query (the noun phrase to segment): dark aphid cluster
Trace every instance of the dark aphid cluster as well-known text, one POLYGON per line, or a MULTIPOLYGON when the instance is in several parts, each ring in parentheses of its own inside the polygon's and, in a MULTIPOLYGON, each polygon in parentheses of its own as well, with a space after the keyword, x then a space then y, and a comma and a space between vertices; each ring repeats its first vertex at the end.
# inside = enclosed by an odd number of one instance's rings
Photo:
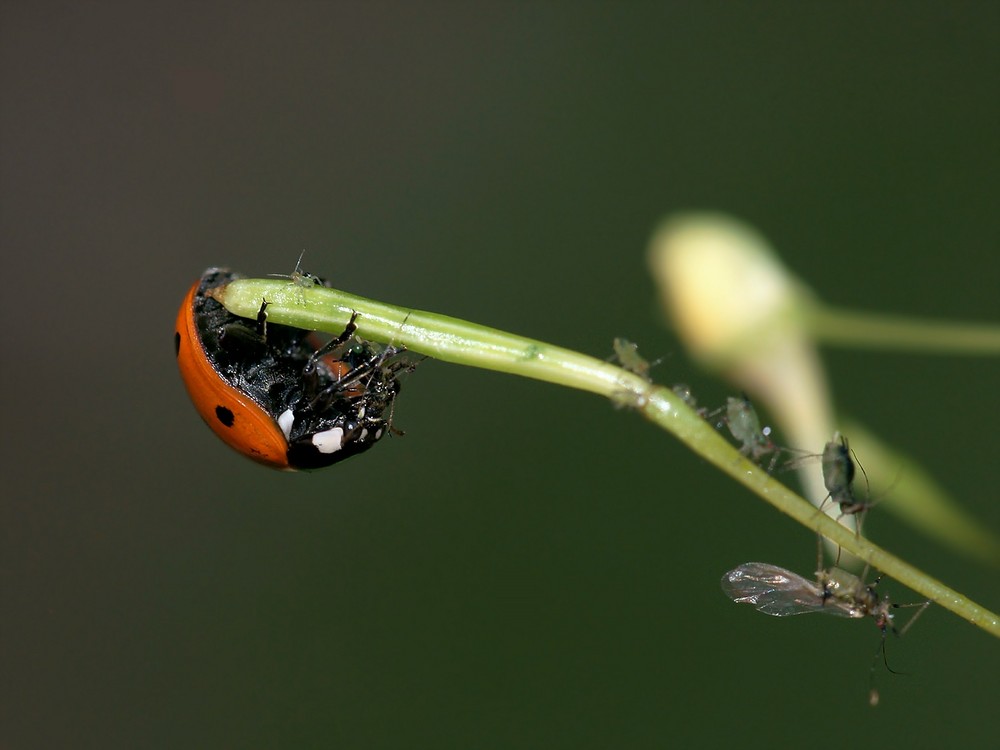
MULTIPOLYGON (((729 571, 722 577, 721 584, 726 595, 735 602, 750 604, 763 613, 778 617, 810 613, 823 613, 839 617, 855 619, 870 618, 880 631, 879 646, 872 663, 869 679, 869 703, 876 705, 880 697, 874 686, 875 667, 880 656, 891 673, 885 651, 886 633, 902 635, 931 602, 898 605, 877 592, 880 577, 869 583, 864 582, 867 573, 859 577, 835 565, 828 568, 823 567, 823 547, 820 538, 817 551, 817 572, 814 580, 769 563, 749 562, 729 571), (921 607, 900 631, 896 629, 893 612, 900 607, 921 607)), ((857 466, 846 437, 836 432, 820 454, 803 455, 798 451, 778 445, 772 440, 770 428, 763 425, 755 408, 747 396, 728 397, 725 406, 713 411, 701 411, 702 415, 719 429, 725 428, 736 442, 741 453, 759 465, 766 463, 768 471, 773 471, 783 454, 799 454, 796 458, 786 461, 781 468, 795 468, 807 461, 820 460, 827 495, 819 506, 820 511, 827 502, 837 503, 842 515, 854 515, 867 510, 872 504, 856 495, 854 484, 857 466)), ((687 386, 679 385, 673 390, 694 408, 696 403, 687 386)))
POLYGON ((801 451, 777 445, 771 437, 771 427, 762 425, 756 410, 746 394, 739 397, 729 397, 725 406, 707 415, 709 419, 717 418, 716 427, 720 430, 724 425, 739 445, 740 452, 756 463, 763 465, 763 460, 770 456, 767 466, 769 472, 773 471, 782 455, 800 454, 782 465, 783 469, 797 468, 807 461, 820 459, 824 484, 828 494, 819 507, 821 511, 826 503, 832 501, 838 505, 842 516, 862 513, 872 506, 871 502, 858 496, 855 490, 856 462, 846 437, 838 432, 825 445, 821 454, 801 455, 801 451))
MULTIPOLYGON (((819 506, 821 510, 828 501, 838 504, 842 516, 862 513, 872 506, 871 500, 860 498, 855 489, 856 462, 846 437, 838 432, 825 445, 821 454, 802 455, 803 451, 778 445, 773 441, 771 427, 763 425, 753 404, 746 394, 737 397, 728 397, 725 406, 710 412, 702 412, 707 420, 714 421, 717 429, 726 428, 738 445, 740 453, 759 465, 766 466, 768 472, 772 472, 783 455, 797 454, 795 458, 786 461, 781 468, 785 470, 799 467, 808 461, 820 460, 827 495, 819 506)), ((680 388, 685 388, 679 394, 694 406, 694 400, 686 386, 675 386, 675 393, 680 388)))

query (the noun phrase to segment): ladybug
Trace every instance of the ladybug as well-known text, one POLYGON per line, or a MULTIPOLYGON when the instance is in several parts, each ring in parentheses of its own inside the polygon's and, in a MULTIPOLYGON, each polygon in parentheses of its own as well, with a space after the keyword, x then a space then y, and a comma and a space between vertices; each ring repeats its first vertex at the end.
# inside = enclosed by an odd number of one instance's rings
MULTIPOLYGON (((397 346, 377 346, 354 336, 356 312, 341 335, 324 345, 314 333, 291 327, 267 323, 267 302, 263 301, 256 322, 231 314, 212 295, 213 290, 241 277, 227 269, 211 268, 191 288, 181 306, 176 322, 175 347, 180 371, 189 395, 202 418, 223 441, 244 455, 267 466, 285 470, 309 470, 328 466, 369 449, 391 429, 392 407, 401 387, 396 374, 414 367, 397 356, 405 350, 397 346)), ((323 283, 310 275, 310 283, 323 283)))

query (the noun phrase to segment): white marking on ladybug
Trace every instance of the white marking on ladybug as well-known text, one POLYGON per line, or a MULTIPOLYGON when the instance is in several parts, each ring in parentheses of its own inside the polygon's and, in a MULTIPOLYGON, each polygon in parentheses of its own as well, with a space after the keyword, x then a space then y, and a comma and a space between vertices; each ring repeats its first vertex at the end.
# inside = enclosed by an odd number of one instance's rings
POLYGON ((344 437, 345 433, 343 427, 335 427, 328 430, 316 433, 312 435, 312 442, 319 452, 323 454, 331 454, 340 450, 344 444, 344 437))
POLYGON ((380 427, 376 432, 375 437, 376 440, 379 440, 381 438, 383 431, 380 427))
POLYGON ((290 434, 294 421, 294 415, 291 409, 286 409, 277 419, 278 425, 287 440, 290 438, 290 434))
POLYGON ((359 440, 363 441, 367 438, 368 432, 367 428, 363 428, 360 435, 359 440))

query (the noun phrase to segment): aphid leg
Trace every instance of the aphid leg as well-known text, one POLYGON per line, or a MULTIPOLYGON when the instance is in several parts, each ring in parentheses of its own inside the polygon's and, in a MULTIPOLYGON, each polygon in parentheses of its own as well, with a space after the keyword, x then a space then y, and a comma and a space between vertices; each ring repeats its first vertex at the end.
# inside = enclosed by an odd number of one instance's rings
POLYGON ((817 554, 816 575, 819 576, 824 569, 823 560, 823 541, 824 537, 820 534, 817 534, 817 554))
POLYGON ((853 490, 851 488, 850 497, 853 502, 841 505, 842 511, 841 517, 844 515, 856 515, 855 526, 856 537, 860 538, 862 535, 862 526, 868 510, 872 505, 871 500, 871 491, 870 482, 866 471, 858 458, 856 453, 852 447, 851 452, 854 458, 854 462, 861 470, 865 480, 866 488, 866 500, 855 500, 853 496, 853 490))
MULTIPOLYGON (((831 585, 824 562, 824 538, 821 534, 817 534, 817 561, 815 573, 818 585, 821 590, 821 598, 823 606, 833 595, 831 585)), ((839 547, 838 549, 838 562, 839 560, 839 547)))
POLYGON ((717 418, 726 411, 726 406, 721 406, 715 409, 708 410, 702 415, 705 420, 713 424, 714 428, 717 430, 722 430, 722 428, 726 426, 726 421, 725 417, 717 418))
POLYGON ((765 427, 762 433, 768 438, 772 451, 772 457, 768 465, 767 472, 769 474, 773 474, 779 458, 786 449, 780 447, 771 442, 770 441, 770 427, 765 427))
MULTIPOLYGON (((871 568, 871 563, 866 563, 859 578, 862 583, 866 580, 867 576, 871 568)), ((883 574, 879 574, 870 584, 866 584, 868 589, 873 590, 880 582, 883 574)))

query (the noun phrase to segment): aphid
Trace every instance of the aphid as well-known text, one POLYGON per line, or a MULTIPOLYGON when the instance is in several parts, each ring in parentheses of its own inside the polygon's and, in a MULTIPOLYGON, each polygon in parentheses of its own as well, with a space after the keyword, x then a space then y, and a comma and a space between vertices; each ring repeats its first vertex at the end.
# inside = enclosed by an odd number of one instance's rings
POLYGON ((638 353, 638 344, 617 336, 613 341, 614 358, 620 363, 623 368, 648 381, 650 380, 650 369, 659 361, 651 363, 638 353))
MULTIPOLYGON (((837 520, 845 516, 852 516, 863 513, 874 504, 870 499, 862 499, 855 494, 854 483, 857 467, 861 467, 863 474, 865 470, 856 460, 845 436, 836 431, 832 440, 826 443, 821 454, 809 454, 785 463, 782 469, 796 469, 808 462, 819 460, 821 464, 823 480, 827 494, 817 506, 821 512, 829 501, 836 503, 840 510, 837 520)), ((855 528, 860 535, 862 516, 859 516, 855 528)))
POLYGON ((887 597, 880 597, 876 590, 880 577, 866 585, 862 579, 838 567, 818 571, 816 580, 810 580, 786 569, 766 563, 750 562, 729 571, 722 577, 721 583, 724 593, 735 602, 750 604, 763 613, 778 617, 817 612, 848 618, 860 618, 871 617, 881 632, 881 639, 872 664, 869 681, 869 703, 876 706, 879 694, 874 687, 874 670, 880 653, 888 671, 896 673, 889 667, 885 653, 885 641, 887 630, 902 636, 931 602, 904 605, 891 603, 887 597), (900 631, 895 628, 892 610, 901 607, 921 607, 900 631))
POLYGON ((289 279, 299 286, 305 287, 320 286, 329 286, 327 281, 303 269, 301 263, 306 251, 304 248, 298 258, 294 269, 291 274, 268 274, 268 276, 279 278, 285 278, 289 279))
MULTIPOLYGON (((649 374, 650 370, 659 360, 651 363, 638 354, 638 345, 623 338, 617 337, 613 339, 613 346, 614 354, 605 361, 617 361, 623 369, 639 377, 647 383, 652 383, 649 374)), ((637 386, 623 378, 620 382, 620 389, 610 396, 612 402, 616 408, 626 408, 641 409, 645 407, 648 402, 648 387, 637 386)))
POLYGON ((697 401, 690 387, 684 383, 679 383, 672 386, 672 391, 686 404, 693 409, 698 410, 697 401))
POLYGON ((870 504, 855 497, 853 486, 856 470, 847 438, 837 432, 832 440, 825 445, 821 458, 824 484, 829 494, 827 498, 838 504, 843 515, 854 515, 869 508, 870 504))
MULTIPOLYGON (((760 418, 748 397, 744 394, 740 398, 728 397, 724 416, 715 427, 720 428, 724 424, 735 439, 741 443, 739 451, 757 464, 768 455, 772 456, 768 466, 768 472, 772 471, 781 453, 786 450, 776 445, 771 439, 771 427, 761 425, 760 418)), ((713 414, 718 414, 721 409, 713 414)))

